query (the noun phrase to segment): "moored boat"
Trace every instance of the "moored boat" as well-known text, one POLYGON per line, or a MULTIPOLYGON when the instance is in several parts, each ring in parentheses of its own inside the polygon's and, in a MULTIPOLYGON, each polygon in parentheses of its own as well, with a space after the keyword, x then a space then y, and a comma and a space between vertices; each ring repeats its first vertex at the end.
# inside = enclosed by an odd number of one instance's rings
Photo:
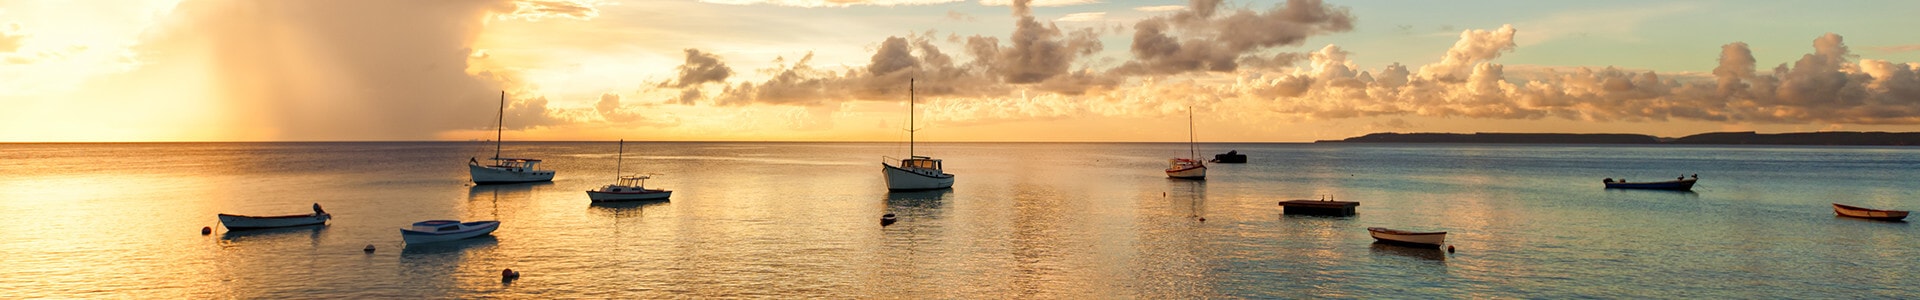
POLYGON ((534 182, 551 181, 555 175, 554 171, 536 169, 541 159, 523 158, 508 158, 500 156, 501 140, 503 138, 504 124, 505 92, 501 93, 500 115, 497 119, 496 130, 496 147, 495 155, 489 159, 495 162, 491 164, 482 164, 475 158, 470 158, 469 165, 471 180, 477 184, 500 184, 534 182))
POLYGON ((1647 189, 1660 190, 1689 191, 1694 186, 1698 179, 1697 173, 1690 178, 1682 177, 1675 180, 1668 181, 1648 182, 1628 182, 1623 179, 1617 180, 1609 178, 1603 180, 1605 188, 1614 189, 1647 189))
POLYGON ((898 166, 887 164, 896 160, 890 157, 883 157, 882 165, 883 177, 889 191, 910 191, 944 189, 951 188, 955 181, 955 175, 943 172, 942 160, 914 154, 914 134, 918 129, 914 127, 914 117, 913 79, 909 80, 909 120, 908 124, 909 140, 909 157, 905 159, 898 159, 898 166))
POLYGON ((644 181, 651 176, 621 176, 616 183, 607 185, 593 190, 586 191, 591 201, 596 202, 629 201, 656 200, 667 200, 673 191, 661 189, 649 189, 644 186, 644 181))
POLYGON ((313 206, 314 212, 310 214, 267 216, 254 216, 231 214, 218 214, 217 216, 223 226, 231 230, 245 230, 318 225, 325 224, 332 216, 323 210, 316 202, 313 206))
POLYGON ((1193 131, 1192 109, 1189 106, 1189 122, 1190 136, 1189 147, 1190 149, 1189 158, 1175 158, 1169 159, 1169 166, 1165 171, 1169 178, 1180 179, 1205 180, 1207 168, 1204 163, 1198 159, 1196 143, 1193 131))
POLYGON ((489 234, 497 229, 500 221, 486 221, 464 222, 453 220, 430 220, 413 223, 413 227, 400 229, 404 241, 408 244, 422 244, 457 240, 481 236, 489 234))
POLYGON ((1444 244, 1447 232, 1418 232, 1377 227, 1369 227, 1367 229, 1372 237, 1378 242, 1394 243, 1411 246, 1430 247, 1438 248, 1444 244))
POLYGON ((1221 163, 1247 163, 1247 155, 1237 153, 1237 150, 1231 150, 1227 153, 1221 154, 1216 154, 1213 159, 1208 162, 1221 163))
POLYGON ((672 191, 661 189, 649 189, 645 187, 645 180, 651 176, 632 176, 618 175, 623 171, 624 148, 624 140, 621 139, 616 164, 616 182, 593 190, 586 191, 591 201, 596 202, 629 201, 654 200, 664 200, 670 197, 672 191))
POLYGON ((1832 203, 1835 212, 1837 216, 1876 220, 1889 221, 1900 221, 1909 215, 1909 211, 1899 210, 1885 210, 1845 205, 1837 203, 1832 203))
POLYGON ((1174 158, 1169 160, 1169 166, 1166 171, 1168 177, 1178 179, 1205 179, 1207 167, 1202 163, 1196 160, 1184 158, 1174 158))

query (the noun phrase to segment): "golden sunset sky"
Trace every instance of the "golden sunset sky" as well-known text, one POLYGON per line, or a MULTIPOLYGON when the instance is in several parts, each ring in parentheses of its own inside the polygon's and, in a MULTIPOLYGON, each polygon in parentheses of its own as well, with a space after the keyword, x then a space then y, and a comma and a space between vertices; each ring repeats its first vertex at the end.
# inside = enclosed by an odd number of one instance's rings
POLYGON ((922 141, 1185 141, 1189 106, 1202 142, 1302 142, 1384 132, 1526 132, 1635 133, 1674 137, 1710 131, 1920 131, 1920 39, 1909 31, 1920 25, 1918 1, 1511 1, 677 0, 623 1, 569 0, 403 1, 379 0, 130 0, 92 1, 3 0, 0 11, 0 142, 105 141, 341 141, 490 139, 501 90, 511 102, 505 115, 508 140, 806 141, 896 141, 906 138, 907 78, 916 78, 922 141))

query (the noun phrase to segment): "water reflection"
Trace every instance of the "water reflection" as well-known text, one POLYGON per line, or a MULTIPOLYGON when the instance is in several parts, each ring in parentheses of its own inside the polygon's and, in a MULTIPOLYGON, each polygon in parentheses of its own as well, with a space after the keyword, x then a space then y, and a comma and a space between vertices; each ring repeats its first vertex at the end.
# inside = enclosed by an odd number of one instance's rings
POLYGON ((907 211, 922 213, 939 210, 945 201, 952 198, 954 193, 953 189, 943 189, 941 190, 906 192, 895 192, 887 193, 885 201, 889 211, 898 214, 907 211))
POLYGON ((436 260, 441 254, 459 253, 469 249, 490 249, 498 244, 498 239, 492 234, 478 237, 451 241, 421 244, 406 244, 400 256, 403 262, 410 260, 436 260))
POLYGON ((285 239, 296 237, 301 233, 306 233, 308 239, 317 245, 321 236, 329 226, 325 224, 303 226, 249 230, 227 231, 220 235, 220 240, 225 244, 258 241, 269 241, 285 239))
POLYGON ((1438 262, 1443 262, 1447 259, 1444 250, 1436 248, 1411 247, 1376 241, 1369 246, 1370 252, 1377 255, 1387 255, 1407 257, 1438 262))
POLYGON ((1853 222, 1868 223, 1878 224, 1897 225, 1903 226, 1909 223, 1906 219, 1896 220, 1888 220, 1870 219, 1847 217, 1836 215, 1832 216, 1836 219, 1840 219, 1853 222))
POLYGON ((610 202, 591 202, 588 209, 609 216, 617 220, 627 218, 640 217, 644 216, 644 212, 647 207, 653 207, 664 206, 671 202, 664 200, 657 200, 653 201, 632 201, 610 202))
POLYGON ((465 215, 470 218, 476 217, 493 220, 501 220, 503 211, 510 214, 519 210, 514 208, 524 207, 534 195, 554 186, 554 182, 536 182, 527 183, 492 185, 475 185, 470 187, 467 199, 467 208, 465 215), (502 199, 510 203, 504 211, 501 206, 502 199))
POLYGON ((1206 181, 1200 180, 1176 179, 1178 180, 1167 180, 1167 192, 1164 197, 1168 202, 1168 207, 1178 207, 1186 218, 1192 220, 1197 220, 1205 218, 1206 181))
POLYGON ((532 193, 553 186, 554 182, 535 182, 533 183, 504 184, 474 185, 469 188, 468 201, 485 200, 498 200, 502 198, 515 199, 524 199, 530 197, 532 193))
POLYGON ((1689 190, 1682 190, 1678 191, 1674 190, 1635 189, 1634 189, 1606 188, 1605 191, 1611 195, 1634 195, 1657 196, 1676 196, 1693 199, 1698 199, 1699 193, 1689 190))

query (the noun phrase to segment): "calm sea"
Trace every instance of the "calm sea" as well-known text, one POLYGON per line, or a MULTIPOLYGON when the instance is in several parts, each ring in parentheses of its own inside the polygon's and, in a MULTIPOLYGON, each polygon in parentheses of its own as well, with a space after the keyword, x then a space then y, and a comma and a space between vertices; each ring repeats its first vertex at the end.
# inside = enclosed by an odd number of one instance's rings
POLYGON ((1251 156, 1251 164, 1214 164, 1205 182, 1169 180, 1162 173, 1167 158, 1187 155, 1186 144, 927 143, 917 153, 941 158, 959 181, 949 192, 886 193, 879 169, 882 155, 905 156, 900 143, 627 143, 626 171, 657 174, 648 185, 675 190, 670 202, 592 206, 583 191, 613 181, 616 145, 611 142, 508 143, 506 156, 542 158, 559 176, 551 183, 476 187, 466 181, 467 158, 491 156, 490 145, 464 142, 415 143, 222 143, 0 144, 0 298, 284 298, 610 297, 945 298, 1645 298, 1920 298, 1920 231, 1914 225, 1835 218, 1828 203, 1920 210, 1920 148, 1684 146, 1201 144, 1203 154, 1236 150, 1251 156), (439 245, 406 247, 396 229, 426 219, 502 220, 503 226, 491 237, 439 245), (337 218, 328 227, 227 233, 213 217, 218 213, 266 215, 307 213, 318 202, 337 218), (1457 253, 1373 244, 1364 227, 1447 231, 1457 253), (1361 202, 1358 216, 1341 218, 1284 216, 1276 201, 1324 197, 1361 202), (1689 193, 1602 189, 1600 178, 1656 180, 1699 173, 1701 183, 1689 193), (524 274, 511 284, 498 279, 506 267, 524 274), (877 219, 890 211, 900 222, 883 228, 877 219))

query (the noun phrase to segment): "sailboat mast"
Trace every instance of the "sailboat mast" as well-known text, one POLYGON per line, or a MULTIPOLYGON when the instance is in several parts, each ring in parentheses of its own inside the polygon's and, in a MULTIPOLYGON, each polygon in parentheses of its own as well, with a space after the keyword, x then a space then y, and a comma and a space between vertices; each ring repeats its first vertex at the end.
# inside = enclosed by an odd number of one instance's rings
POLYGON ((1195 145, 1196 141, 1195 134, 1193 114, 1193 110, 1190 105, 1189 111, 1190 147, 1190 157, 1197 161, 1198 160, 1197 149, 1195 145))
POLYGON ((496 135, 496 153, 493 157, 497 162, 500 158, 500 152, 503 133, 505 98, 505 92, 501 91, 499 114, 497 114, 496 135))
POLYGON ((616 171, 616 182, 618 182, 622 173, 623 162, 624 154, 624 139, 621 139, 619 143, 619 148, 617 156, 616 171))
POLYGON ((909 131, 910 137, 909 150, 909 158, 914 157, 914 135, 917 130, 915 127, 915 120, 914 116, 915 112, 914 105, 914 78, 909 78, 909 96, 910 94, 909 103, 909 131))

